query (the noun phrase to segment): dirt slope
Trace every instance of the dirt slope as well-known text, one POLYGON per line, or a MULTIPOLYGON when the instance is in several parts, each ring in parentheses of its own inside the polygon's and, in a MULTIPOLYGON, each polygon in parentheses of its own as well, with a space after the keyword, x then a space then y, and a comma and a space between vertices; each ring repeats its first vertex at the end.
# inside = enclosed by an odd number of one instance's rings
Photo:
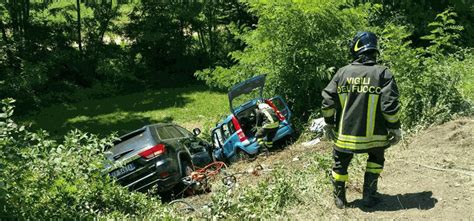
MULTIPOLYGON (((360 207, 361 189, 363 181, 363 170, 351 171, 348 186, 348 200, 352 205, 348 208, 339 211, 333 204, 330 185, 322 196, 315 196, 314 200, 310 199, 303 203, 287 209, 288 218, 308 220, 320 217, 334 219, 372 218, 405 219, 430 219, 444 220, 474 218, 474 155, 471 151, 474 151, 474 118, 457 120, 425 130, 414 137, 407 143, 391 147, 386 153, 385 169, 379 182, 379 191, 381 195, 382 202, 374 208, 368 210, 360 207)), ((278 164, 290 164, 293 169, 304 169, 308 152, 323 152, 329 154, 331 150, 331 144, 323 142, 310 147, 304 147, 300 145, 293 145, 280 152, 277 152, 266 158, 260 157, 252 162, 246 162, 232 165, 231 169, 235 171, 244 171, 258 164, 264 165, 268 168, 278 164)), ((239 186, 252 185, 266 178, 266 174, 261 176, 244 176, 239 179, 239 186)), ((211 193, 187 199, 194 204, 202 205, 210 199, 211 193)))
MULTIPOLYGON (((408 144, 395 146, 387 151, 386 163, 379 186, 379 191, 382 195, 382 203, 370 210, 361 209, 359 200, 361 197, 360 188, 362 181, 358 178, 359 182, 350 186, 348 192, 348 201, 352 203, 352 208, 340 210, 331 205, 328 215, 332 218, 377 218, 400 219, 429 219, 444 220, 474 218, 474 153, 474 119, 461 119, 425 130, 412 139, 408 144)), ((311 210, 309 213, 301 214, 300 218, 311 218, 311 210)), ((354 174, 354 176, 362 177, 362 174, 354 174)))

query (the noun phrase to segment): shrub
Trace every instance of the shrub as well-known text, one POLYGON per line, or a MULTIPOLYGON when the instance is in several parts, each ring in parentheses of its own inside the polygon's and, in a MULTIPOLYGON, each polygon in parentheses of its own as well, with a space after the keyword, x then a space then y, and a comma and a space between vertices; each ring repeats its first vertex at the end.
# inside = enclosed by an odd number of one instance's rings
POLYGON ((455 45, 462 27, 456 26, 454 19, 455 14, 448 11, 437 16, 437 20, 429 25, 433 28, 431 34, 422 38, 430 41, 430 45, 425 48, 413 48, 409 39, 411 33, 407 27, 393 24, 387 25, 381 32, 381 40, 381 62, 389 67, 393 71, 401 91, 402 115, 402 125, 408 129, 421 128, 434 123, 442 123, 451 119, 456 114, 469 109, 469 105, 465 100, 460 90, 463 78, 469 75, 469 65, 465 65, 473 57, 464 59, 470 52, 455 45))
POLYGON ((13 113, 12 99, 2 100, 0 116, 0 206, 0 217, 6 217, 33 218, 42 219, 54 217, 59 218, 88 218, 104 216, 140 216, 152 214, 159 219, 171 215, 162 205, 159 199, 139 193, 130 192, 125 188, 115 184, 111 178, 103 173, 104 163, 103 151, 108 146, 112 145, 113 136, 101 139, 94 135, 75 130, 68 133, 61 142, 49 139, 46 131, 29 132, 27 128, 18 125, 10 119, 13 113))
POLYGON ((209 205, 209 213, 202 214, 207 218, 232 219, 267 218, 273 218, 284 215, 284 209, 288 206, 298 202, 298 183, 292 178, 297 178, 281 168, 274 171, 270 178, 257 184, 256 186, 246 186, 244 190, 237 187, 231 191, 227 191, 226 187, 222 187, 216 191, 212 197, 212 201, 209 205))

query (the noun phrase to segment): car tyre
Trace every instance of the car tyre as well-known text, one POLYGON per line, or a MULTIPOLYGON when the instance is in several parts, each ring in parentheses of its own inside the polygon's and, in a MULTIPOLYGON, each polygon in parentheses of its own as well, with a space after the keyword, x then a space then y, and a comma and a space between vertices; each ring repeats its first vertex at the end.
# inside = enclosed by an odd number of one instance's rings
POLYGON ((293 134, 285 136, 282 140, 284 141, 281 144, 280 149, 284 149, 289 146, 295 143, 296 139, 296 136, 293 134))
POLYGON ((234 158, 235 160, 234 162, 244 161, 248 161, 250 158, 250 157, 245 151, 238 149, 237 150, 236 154, 234 158))
POLYGON ((191 175, 191 174, 194 170, 191 163, 190 163, 186 160, 182 160, 181 163, 181 172, 182 178, 186 177, 187 176, 191 175))

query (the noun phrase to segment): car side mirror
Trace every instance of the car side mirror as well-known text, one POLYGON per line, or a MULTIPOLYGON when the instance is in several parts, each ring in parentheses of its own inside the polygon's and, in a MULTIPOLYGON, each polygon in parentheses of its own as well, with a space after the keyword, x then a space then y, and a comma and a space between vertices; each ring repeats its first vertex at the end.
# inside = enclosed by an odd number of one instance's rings
POLYGON ((198 128, 194 128, 193 131, 194 136, 196 136, 197 137, 200 133, 201 135, 201 130, 198 128))

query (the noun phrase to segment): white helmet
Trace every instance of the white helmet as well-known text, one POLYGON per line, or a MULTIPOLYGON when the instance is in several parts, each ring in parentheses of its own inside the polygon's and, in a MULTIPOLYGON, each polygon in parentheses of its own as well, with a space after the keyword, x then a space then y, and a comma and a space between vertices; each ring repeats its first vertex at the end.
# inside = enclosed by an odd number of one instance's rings
POLYGON ((262 102, 258 104, 258 108, 261 110, 271 108, 267 103, 262 102))

